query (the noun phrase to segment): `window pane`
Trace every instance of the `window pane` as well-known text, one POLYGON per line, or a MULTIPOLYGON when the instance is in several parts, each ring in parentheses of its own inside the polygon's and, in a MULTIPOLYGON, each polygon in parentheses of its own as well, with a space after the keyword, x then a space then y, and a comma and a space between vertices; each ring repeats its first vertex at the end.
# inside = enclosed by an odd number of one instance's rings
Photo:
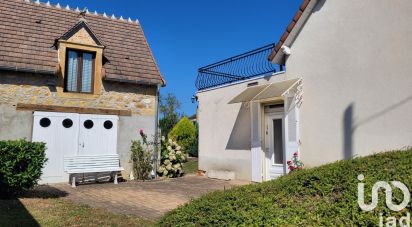
POLYGON ((274 139, 273 137, 274 145, 274 164, 283 164, 283 147, 282 128, 282 119, 274 119, 273 122, 273 132, 274 139))
POLYGON ((78 64, 77 53, 74 51, 69 51, 68 54, 67 69, 67 73, 66 90, 69 91, 77 91, 77 84, 78 68, 78 64))
POLYGON ((81 92, 91 92, 92 90, 92 69, 93 55, 89 53, 83 53, 82 78, 82 85, 81 92))

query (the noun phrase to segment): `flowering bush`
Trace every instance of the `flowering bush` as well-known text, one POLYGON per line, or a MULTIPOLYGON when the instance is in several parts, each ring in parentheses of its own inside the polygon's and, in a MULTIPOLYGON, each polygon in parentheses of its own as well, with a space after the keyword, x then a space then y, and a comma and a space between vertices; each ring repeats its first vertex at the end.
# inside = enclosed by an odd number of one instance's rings
POLYGON ((131 150, 131 160, 133 163, 133 172, 136 179, 142 180, 146 180, 151 178, 152 164, 152 158, 154 143, 147 140, 147 136, 144 132, 143 129, 140 129, 139 133, 142 138, 142 142, 139 140, 132 141, 131 150))
POLYGON ((172 178, 174 177, 178 177, 183 175, 183 162, 185 162, 187 158, 187 155, 177 143, 171 139, 167 140, 166 142, 164 138, 162 138, 161 164, 157 171, 159 176, 163 176, 172 178))
POLYGON ((302 170, 303 166, 303 163, 299 160, 298 153, 299 152, 295 152, 293 155, 292 160, 289 160, 287 161, 288 167, 290 171, 291 172, 298 171, 302 170))

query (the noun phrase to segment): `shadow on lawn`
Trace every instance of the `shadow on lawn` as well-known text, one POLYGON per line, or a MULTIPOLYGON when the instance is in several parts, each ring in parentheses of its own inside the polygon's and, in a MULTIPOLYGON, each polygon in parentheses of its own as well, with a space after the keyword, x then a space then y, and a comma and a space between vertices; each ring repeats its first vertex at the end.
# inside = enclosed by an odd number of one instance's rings
POLYGON ((65 197, 68 194, 65 192, 49 186, 39 186, 33 190, 27 191, 17 196, 13 196, 8 198, 0 198, 0 226, 40 226, 39 224, 22 203, 19 199, 36 198, 45 199, 65 197))

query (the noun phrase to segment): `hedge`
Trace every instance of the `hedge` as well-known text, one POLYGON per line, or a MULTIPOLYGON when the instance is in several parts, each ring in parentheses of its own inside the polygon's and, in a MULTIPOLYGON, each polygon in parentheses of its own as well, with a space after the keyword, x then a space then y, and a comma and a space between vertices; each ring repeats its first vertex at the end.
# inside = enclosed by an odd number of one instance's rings
MULTIPOLYGON (((275 180, 259 184, 253 184, 224 191, 214 192, 197 199, 166 214, 160 221, 159 225, 164 226, 235 226, 240 225, 249 226, 375 226, 379 224, 380 213, 385 218, 391 216, 400 217, 412 212, 411 203, 401 212, 390 211, 386 206, 384 196, 384 190, 380 190, 378 207, 372 211, 366 213, 360 209, 357 200, 358 175, 363 173, 365 186, 365 203, 369 204, 371 200, 371 187, 378 181, 400 181, 412 190, 412 148, 405 151, 397 151, 381 153, 367 157, 357 158, 346 161, 341 161, 316 168, 306 169, 283 176, 275 180)), ((398 205, 403 199, 403 195, 400 190, 394 190, 393 202, 398 205)))
POLYGON ((0 141, 0 196, 5 197, 18 194, 24 190, 32 189, 36 185, 42 174, 42 170, 43 166, 47 160, 45 156, 45 149, 46 151, 45 143, 35 142, 29 142, 25 140, 16 140, 14 141, 0 141))

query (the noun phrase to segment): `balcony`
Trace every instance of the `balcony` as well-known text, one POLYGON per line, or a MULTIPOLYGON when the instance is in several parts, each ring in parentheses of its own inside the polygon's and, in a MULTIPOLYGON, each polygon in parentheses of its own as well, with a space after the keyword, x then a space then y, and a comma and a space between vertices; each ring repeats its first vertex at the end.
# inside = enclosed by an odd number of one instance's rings
POLYGON ((236 82, 260 76, 270 75, 278 71, 283 71, 283 66, 273 64, 267 59, 275 45, 276 44, 270 44, 247 52, 203 67, 198 69, 198 75, 196 81, 196 87, 198 90, 202 90, 236 82))

